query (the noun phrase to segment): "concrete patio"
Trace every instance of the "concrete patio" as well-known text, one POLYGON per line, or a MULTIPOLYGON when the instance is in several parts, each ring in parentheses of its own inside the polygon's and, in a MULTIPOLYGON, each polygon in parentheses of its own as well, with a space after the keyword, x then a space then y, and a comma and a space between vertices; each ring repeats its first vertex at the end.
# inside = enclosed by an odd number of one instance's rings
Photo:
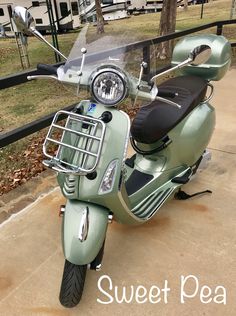
MULTIPOLYGON (((190 193, 207 189, 213 190, 213 194, 196 197, 187 201, 172 201, 165 205, 151 221, 140 227, 126 227, 114 223, 109 226, 102 269, 100 272, 88 271, 84 293, 81 304, 70 311, 59 304, 58 297, 64 261, 60 241, 61 218, 57 216, 59 207, 64 202, 58 188, 52 190, 0 225, 0 316, 38 316, 109 315, 125 315, 196 316, 200 315, 215 316, 236 316, 236 156, 236 69, 231 69, 222 81, 215 83, 215 95, 211 103, 216 107, 217 123, 215 132, 209 147, 212 149, 212 161, 208 169, 203 172, 192 182, 184 187, 190 193), (139 305, 134 298, 131 303, 122 303, 100 304, 97 299, 107 302, 108 298, 100 292, 97 285, 99 278, 106 274, 112 279, 113 287, 117 284, 121 297, 122 286, 126 286, 129 294, 131 284, 135 287, 142 285, 149 290, 154 285, 163 288, 166 279, 170 290, 168 294, 168 302, 165 303, 162 291, 160 303, 154 304, 149 301, 139 305), (185 303, 181 303, 181 276, 186 277, 192 275, 199 280, 199 290, 195 298, 186 298, 185 303), (221 290, 215 292, 217 285, 226 289, 226 304, 216 304, 213 299, 218 294, 222 294, 221 290), (211 289, 212 295, 202 301, 212 300, 207 304, 200 301, 200 290, 205 284, 211 289)), ((185 292, 190 294, 194 292, 195 284, 193 280, 186 282, 185 292)), ((114 297, 114 290, 108 291, 108 280, 102 283, 104 289, 114 297)), ((205 287, 205 296, 209 292, 205 287)))

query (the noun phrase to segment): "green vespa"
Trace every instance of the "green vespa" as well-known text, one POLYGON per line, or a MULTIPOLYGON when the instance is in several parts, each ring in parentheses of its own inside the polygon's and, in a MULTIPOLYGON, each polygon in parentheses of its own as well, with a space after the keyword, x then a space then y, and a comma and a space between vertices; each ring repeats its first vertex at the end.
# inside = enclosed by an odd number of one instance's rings
MULTIPOLYGON (((44 164, 57 172, 60 188, 67 201, 61 210, 63 215, 62 234, 62 242, 65 259, 65 264, 60 293, 60 303, 66 307, 74 307, 79 303, 83 290, 87 269, 100 270, 108 223, 114 220, 122 224, 139 225, 151 219, 165 202, 176 194, 182 186, 191 180, 198 170, 204 168, 210 158, 210 152, 206 149, 212 135, 215 124, 215 110, 209 102, 213 93, 212 80, 220 80, 229 68, 231 46, 223 36, 209 35, 199 35, 185 38, 178 42, 174 49, 171 69, 146 79, 144 75, 146 64, 141 55, 128 49, 135 38, 128 34, 95 36, 94 28, 86 25, 81 31, 68 58, 56 50, 67 62, 58 68, 43 64, 37 66, 49 75, 32 76, 27 79, 54 79, 75 90, 77 95, 86 91, 90 99, 81 101, 71 112, 59 111, 54 117, 43 146, 45 158, 44 164), (127 114, 119 109, 119 104, 129 98, 132 105, 141 100, 142 105, 132 122, 127 114), (157 85, 157 79, 173 70, 178 70, 178 75, 157 85), (127 150, 130 141, 136 154, 127 159, 127 150)), ((13 16, 18 29, 27 34, 33 34, 54 49, 33 26, 33 18, 24 8, 16 7, 13 16)))

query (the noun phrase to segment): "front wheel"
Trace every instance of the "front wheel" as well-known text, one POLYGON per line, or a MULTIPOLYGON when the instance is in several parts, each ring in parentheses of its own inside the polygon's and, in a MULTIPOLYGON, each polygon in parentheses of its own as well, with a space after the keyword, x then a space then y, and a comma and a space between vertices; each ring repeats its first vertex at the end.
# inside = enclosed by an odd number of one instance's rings
POLYGON ((87 265, 76 265, 66 260, 65 261, 64 271, 63 273, 60 293, 59 297, 60 303, 64 306, 68 308, 75 307, 80 301, 82 296, 87 269, 87 265))

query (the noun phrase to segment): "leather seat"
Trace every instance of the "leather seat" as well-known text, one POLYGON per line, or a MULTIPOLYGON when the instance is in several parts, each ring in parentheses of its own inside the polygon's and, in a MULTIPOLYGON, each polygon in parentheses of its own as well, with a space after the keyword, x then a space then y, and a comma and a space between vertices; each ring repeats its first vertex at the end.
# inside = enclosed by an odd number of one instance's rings
POLYGON ((194 76, 181 76, 179 77, 171 78, 160 85, 161 90, 164 91, 164 90, 178 93, 178 95, 173 98, 168 98, 171 100, 181 105, 181 109, 160 101, 154 101, 140 109, 134 119, 131 126, 131 136, 138 142, 149 144, 154 143, 162 138, 192 111, 200 102, 204 100, 207 88, 207 80, 194 76))

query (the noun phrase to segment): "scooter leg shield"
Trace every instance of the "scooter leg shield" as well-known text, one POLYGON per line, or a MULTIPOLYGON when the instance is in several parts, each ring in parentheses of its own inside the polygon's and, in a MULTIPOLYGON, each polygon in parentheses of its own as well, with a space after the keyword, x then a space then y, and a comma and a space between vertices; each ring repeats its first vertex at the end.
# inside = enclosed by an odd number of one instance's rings
POLYGON ((74 200, 68 200, 66 206, 63 219, 62 234, 62 241, 65 258, 70 262, 77 265, 82 265, 91 263, 95 258, 102 246, 105 238, 108 222, 108 217, 109 213, 108 209, 98 205, 74 200))

